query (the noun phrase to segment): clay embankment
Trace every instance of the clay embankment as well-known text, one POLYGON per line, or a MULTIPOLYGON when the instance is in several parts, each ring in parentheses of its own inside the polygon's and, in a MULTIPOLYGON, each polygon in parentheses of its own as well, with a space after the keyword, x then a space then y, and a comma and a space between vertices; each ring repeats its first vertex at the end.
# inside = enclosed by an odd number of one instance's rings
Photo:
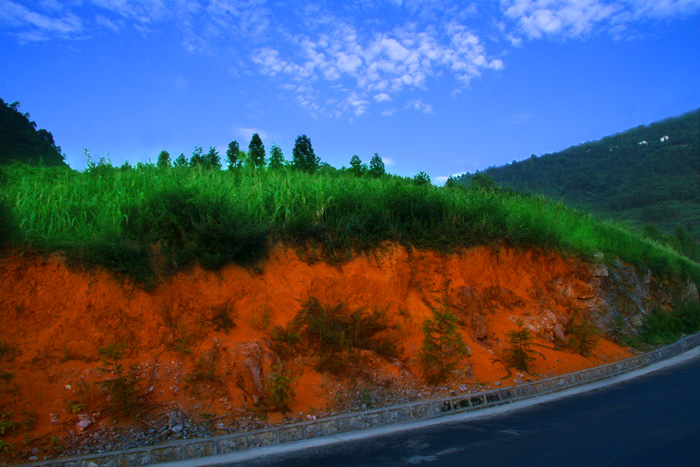
POLYGON ((385 310, 390 328, 381 337, 397 342, 398 358, 387 360, 363 350, 360 366, 337 377, 314 370, 316 355, 308 352, 293 359, 295 397, 285 418, 291 420, 434 395, 510 385, 587 368, 632 356, 631 352, 603 336, 588 359, 564 348, 568 325, 576 309, 600 328, 638 324, 645 303, 662 300, 664 292, 651 280, 639 280, 631 268, 620 268, 630 276, 613 282, 636 282, 639 290, 627 283, 625 292, 610 286, 612 270, 537 250, 479 247, 448 256, 390 246, 339 265, 303 262, 294 250, 279 245, 260 267, 247 269, 232 265, 214 273, 196 269, 173 277, 147 292, 106 272, 69 269, 59 257, 46 258, 10 256, 1 260, 0 337, 10 351, 0 360, 0 370, 13 375, 0 392, 0 410, 8 421, 34 420, 4 440, 21 447, 23 438, 34 456, 52 455, 51 446, 80 446, 81 429, 90 434, 108 428, 114 432, 114 422, 103 409, 110 396, 98 382, 108 378, 98 350, 116 342, 125 345, 124 365, 138 364, 147 406, 140 407, 139 422, 128 422, 131 437, 146 429, 153 440, 182 436, 178 422, 207 427, 192 434, 207 434, 257 427, 282 420, 283 414, 262 409, 266 380, 279 359, 270 345, 272 328, 287 325, 311 296, 330 307, 344 302, 348 309, 385 310), (462 335, 471 353, 457 369, 454 380, 437 388, 425 387, 418 364, 418 351, 424 338, 420 327, 432 308, 446 306, 458 315, 462 335), (515 329, 514 319, 520 316, 535 333, 535 357, 529 374, 509 370, 502 364, 507 332, 515 329), (222 308, 232 317, 233 325, 220 322, 222 308))

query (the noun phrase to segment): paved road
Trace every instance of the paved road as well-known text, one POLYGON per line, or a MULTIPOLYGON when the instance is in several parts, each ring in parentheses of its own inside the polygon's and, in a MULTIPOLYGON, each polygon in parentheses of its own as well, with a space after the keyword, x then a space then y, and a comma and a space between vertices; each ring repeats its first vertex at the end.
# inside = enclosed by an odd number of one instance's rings
POLYGON ((700 465, 700 356, 686 362, 620 384, 517 411, 484 419, 452 423, 284 454, 264 457, 232 465, 245 466, 382 466, 431 464, 436 465, 533 465, 538 466, 559 465, 650 465, 657 466, 700 465))

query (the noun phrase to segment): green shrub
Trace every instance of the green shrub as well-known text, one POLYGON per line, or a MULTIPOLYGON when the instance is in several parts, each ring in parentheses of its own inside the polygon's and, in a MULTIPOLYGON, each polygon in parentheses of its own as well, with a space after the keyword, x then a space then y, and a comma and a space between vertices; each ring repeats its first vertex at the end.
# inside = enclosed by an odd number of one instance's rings
POLYGON ((302 338, 297 329, 292 324, 285 326, 277 325, 272 329, 271 334, 273 341, 272 348, 284 362, 294 355, 302 341, 302 338))
POLYGON ((310 347, 317 351, 319 357, 318 370, 337 374, 341 372, 351 363, 355 364, 359 363, 359 350, 366 350, 372 351, 386 358, 396 357, 397 351, 395 342, 388 337, 378 337, 379 334, 389 329, 385 311, 377 310, 370 312, 360 309, 351 312, 344 303, 334 306, 324 306, 316 298, 310 297, 294 319, 292 324, 295 330, 308 342, 310 347))
POLYGON ((17 231, 14 215, 6 200, 0 194, 0 250, 9 247, 12 243, 17 231))
POLYGON ((187 376, 187 382, 203 382, 216 383, 220 380, 216 372, 219 351, 217 347, 215 347, 205 354, 200 356, 195 364, 193 373, 187 376))
POLYGON ((697 302, 687 302, 677 307, 671 311, 656 310, 646 318, 641 329, 640 335, 642 340, 650 344, 668 344, 678 339, 684 334, 691 334, 700 330, 700 304, 697 302))
POLYGON ((457 316, 445 307, 441 309, 432 309, 432 317, 425 319, 422 329, 424 336, 423 344, 419 352, 419 361, 424 377, 429 384, 438 384, 444 382, 452 376, 457 366, 469 352, 468 348, 464 342, 457 326, 457 316))
POLYGON ((221 331, 228 332, 231 328, 235 326, 235 309, 230 300, 224 303, 212 308, 212 317, 211 321, 216 331, 221 331))
POLYGON ((134 280, 149 289, 155 286, 154 273, 152 269, 149 249, 144 245, 135 246, 126 241, 115 236, 110 239, 105 237, 98 239, 74 252, 75 256, 84 263, 104 267, 120 275, 130 276, 134 280))
POLYGON ((108 405, 108 410, 117 415, 125 416, 131 418, 135 418, 138 412, 140 406, 139 397, 139 393, 141 389, 141 379, 137 365, 133 365, 126 369, 121 361, 124 353, 124 345, 111 343, 105 347, 98 349, 99 355, 102 361, 100 372, 109 376, 99 383, 111 396, 108 405))
POLYGON ((569 345, 575 352, 585 357, 590 356, 591 352, 597 345, 599 337, 597 329, 593 326, 589 320, 580 316, 578 312, 575 312, 572 317, 568 329, 569 345))
POLYGON ((529 364, 533 359, 531 348, 533 338, 529 328, 525 326, 523 320, 518 318, 516 322, 518 329, 514 331, 509 331, 507 335, 509 346, 505 350, 505 359, 509 365, 521 371, 529 372, 529 364))
POLYGON ((0 440, 0 456, 12 454, 16 449, 15 445, 12 443, 7 442, 3 440, 0 440))
POLYGON ((19 425, 13 421, 9 413, 0 413, 0 436, 2 436, 15 433, 18 429, 19 425))
POLYGON ((294 392, 293 385, 297 378, 293 376, 291 369, 285 367, 284 361, 274 366, 273 370, 265 380, 265 390, 267 394, 265 401, 266 405, 280 411, 285 412, 289 410, 288 404, 294 400, 294 392))

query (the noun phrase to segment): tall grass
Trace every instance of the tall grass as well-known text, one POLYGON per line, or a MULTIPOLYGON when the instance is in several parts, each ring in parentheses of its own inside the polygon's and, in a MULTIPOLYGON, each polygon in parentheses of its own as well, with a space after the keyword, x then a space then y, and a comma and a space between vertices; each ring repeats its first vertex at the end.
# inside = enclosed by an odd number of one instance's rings
POLYGON ((43 251, 62 250, 69 256, 129 274, 144 283, 152 277, 151 254, 157 244, 173 271, 196 261, 213 270, 228 262, 253 263, 265 257, 269 245, 277 241, 300 245, 312 240, 327 255, 343 258, 356 250, 372 248, 387 240, 423 248, 442 250, 497 242, 526 247, 542 247, 591 258, 600 251, 609 259, 616 258, 639 265, 644 264, 660 275, 689 276, 700 283, 700 265, 616 225, 598 222, 589 216, 539 198, 513 193, 434 187, 398 177, 359 178, 341 170, 310 174, 288 170, 254 170, 218 171, 184 168, 159 168, 148 165, 126 170, 103 166, 85 173, 56 168, 34 168, 18 164, 0 169, 0 204, 9 208, 14 232, 10 239, 15 246, 43 251))

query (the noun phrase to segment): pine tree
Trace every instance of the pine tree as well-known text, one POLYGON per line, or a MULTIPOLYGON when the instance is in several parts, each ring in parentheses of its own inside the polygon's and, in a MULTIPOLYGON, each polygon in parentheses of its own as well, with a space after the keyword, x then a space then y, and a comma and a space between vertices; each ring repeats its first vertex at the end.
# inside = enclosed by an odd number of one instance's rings
POLYGON ((275 170, 283 168, 286 162, 283 154, 281 149, 274 143, 270 151, 270 155, 268 167, 273 170, 275 170))
POLYGON ((364 172, 365 171, 361 160, 358 155, 353 155, 350 161, 350 165, 351 167, 350 171, 355 175, 357 176, 361 176, 364 172))
POLYGON ((229 143, 228 148, 226 152, 227 161, 227 165, 229 170, 233 170, 235 168, 240 166, 240 162, 239 153, 240 152, 239 145, 237 141, 234 140, 229 143))
POLYGON ((385 174, 385 165, 378 153, 375 153, 370 162, 369 170, 369 174, 375 178, 379 178, 385 174))
POLYGON ((599 336, 596 329, 586 317, 581 317, 578 311, 575 311, 572 316, 568 328, 569 346, 576 352, 585 357, 588 357, 597 345, 599 336))
POLYGON ((422 171, 419 172, 419 173, 414 176, 413 180, 416 185, 430 185, 431 181, 430 177, 426 172, 422 171))
POLYGON ((157 163, 157 167, 160 168, 167 168, 171 166, 170 154, 165 150, 161 151, 158 157, 157 163))
POLYGON ((297 169, 311 173, 315 172, 318 168, 320 163, 320 157, 315 155, 309 138, 305 134, 297 137, 295 141, 292 158, 292 166, 297 169))
POLYGON ((215 147, 211 146, 209 151, 204 157, 204 165, 206 168, 220 170, 221 168, 221 162, 219 154, 215 147))
POLYGON ((257 133, 254 133, 249 144, 249 149, 248 153, 249 159, 249 163, 255 167, 261 167, 265 165, 265 150, 264 146, 260 137, 257 133))
POLYGON ((456 315, 444 307, 442 310, 432 309, 433 313, 432 318, 426 318, 423 324, 424 341, 419 353, 419 361, 426 381, 430 384, 438 384, 448 379, 453 373, 462 357, 468 355, 469 351, 458 329, 456 315))
POLYGON ((180 155, 175 159, 174 163, 174 167, 186 167, 188 166, 188 162, 186 157, 184 153, 180 153, 180 155))
POLYGON ((192 156, 190 159, 189 163, 191 167, 195 167, 204 165, 205 159, 204 161, 203 148, 200 146, 195 146, 192 156))
POLYGON ((519 318, 515 321, 519 329, 515 331, 509 331, 507 334, 509 345, 505 350, 505 357, 508 364, 521 371, 529 371, 529 362, 534 359, 531 355, 530 347, 532 343, 532 336, 529 328, 525 326, 523 320, 519 318))

